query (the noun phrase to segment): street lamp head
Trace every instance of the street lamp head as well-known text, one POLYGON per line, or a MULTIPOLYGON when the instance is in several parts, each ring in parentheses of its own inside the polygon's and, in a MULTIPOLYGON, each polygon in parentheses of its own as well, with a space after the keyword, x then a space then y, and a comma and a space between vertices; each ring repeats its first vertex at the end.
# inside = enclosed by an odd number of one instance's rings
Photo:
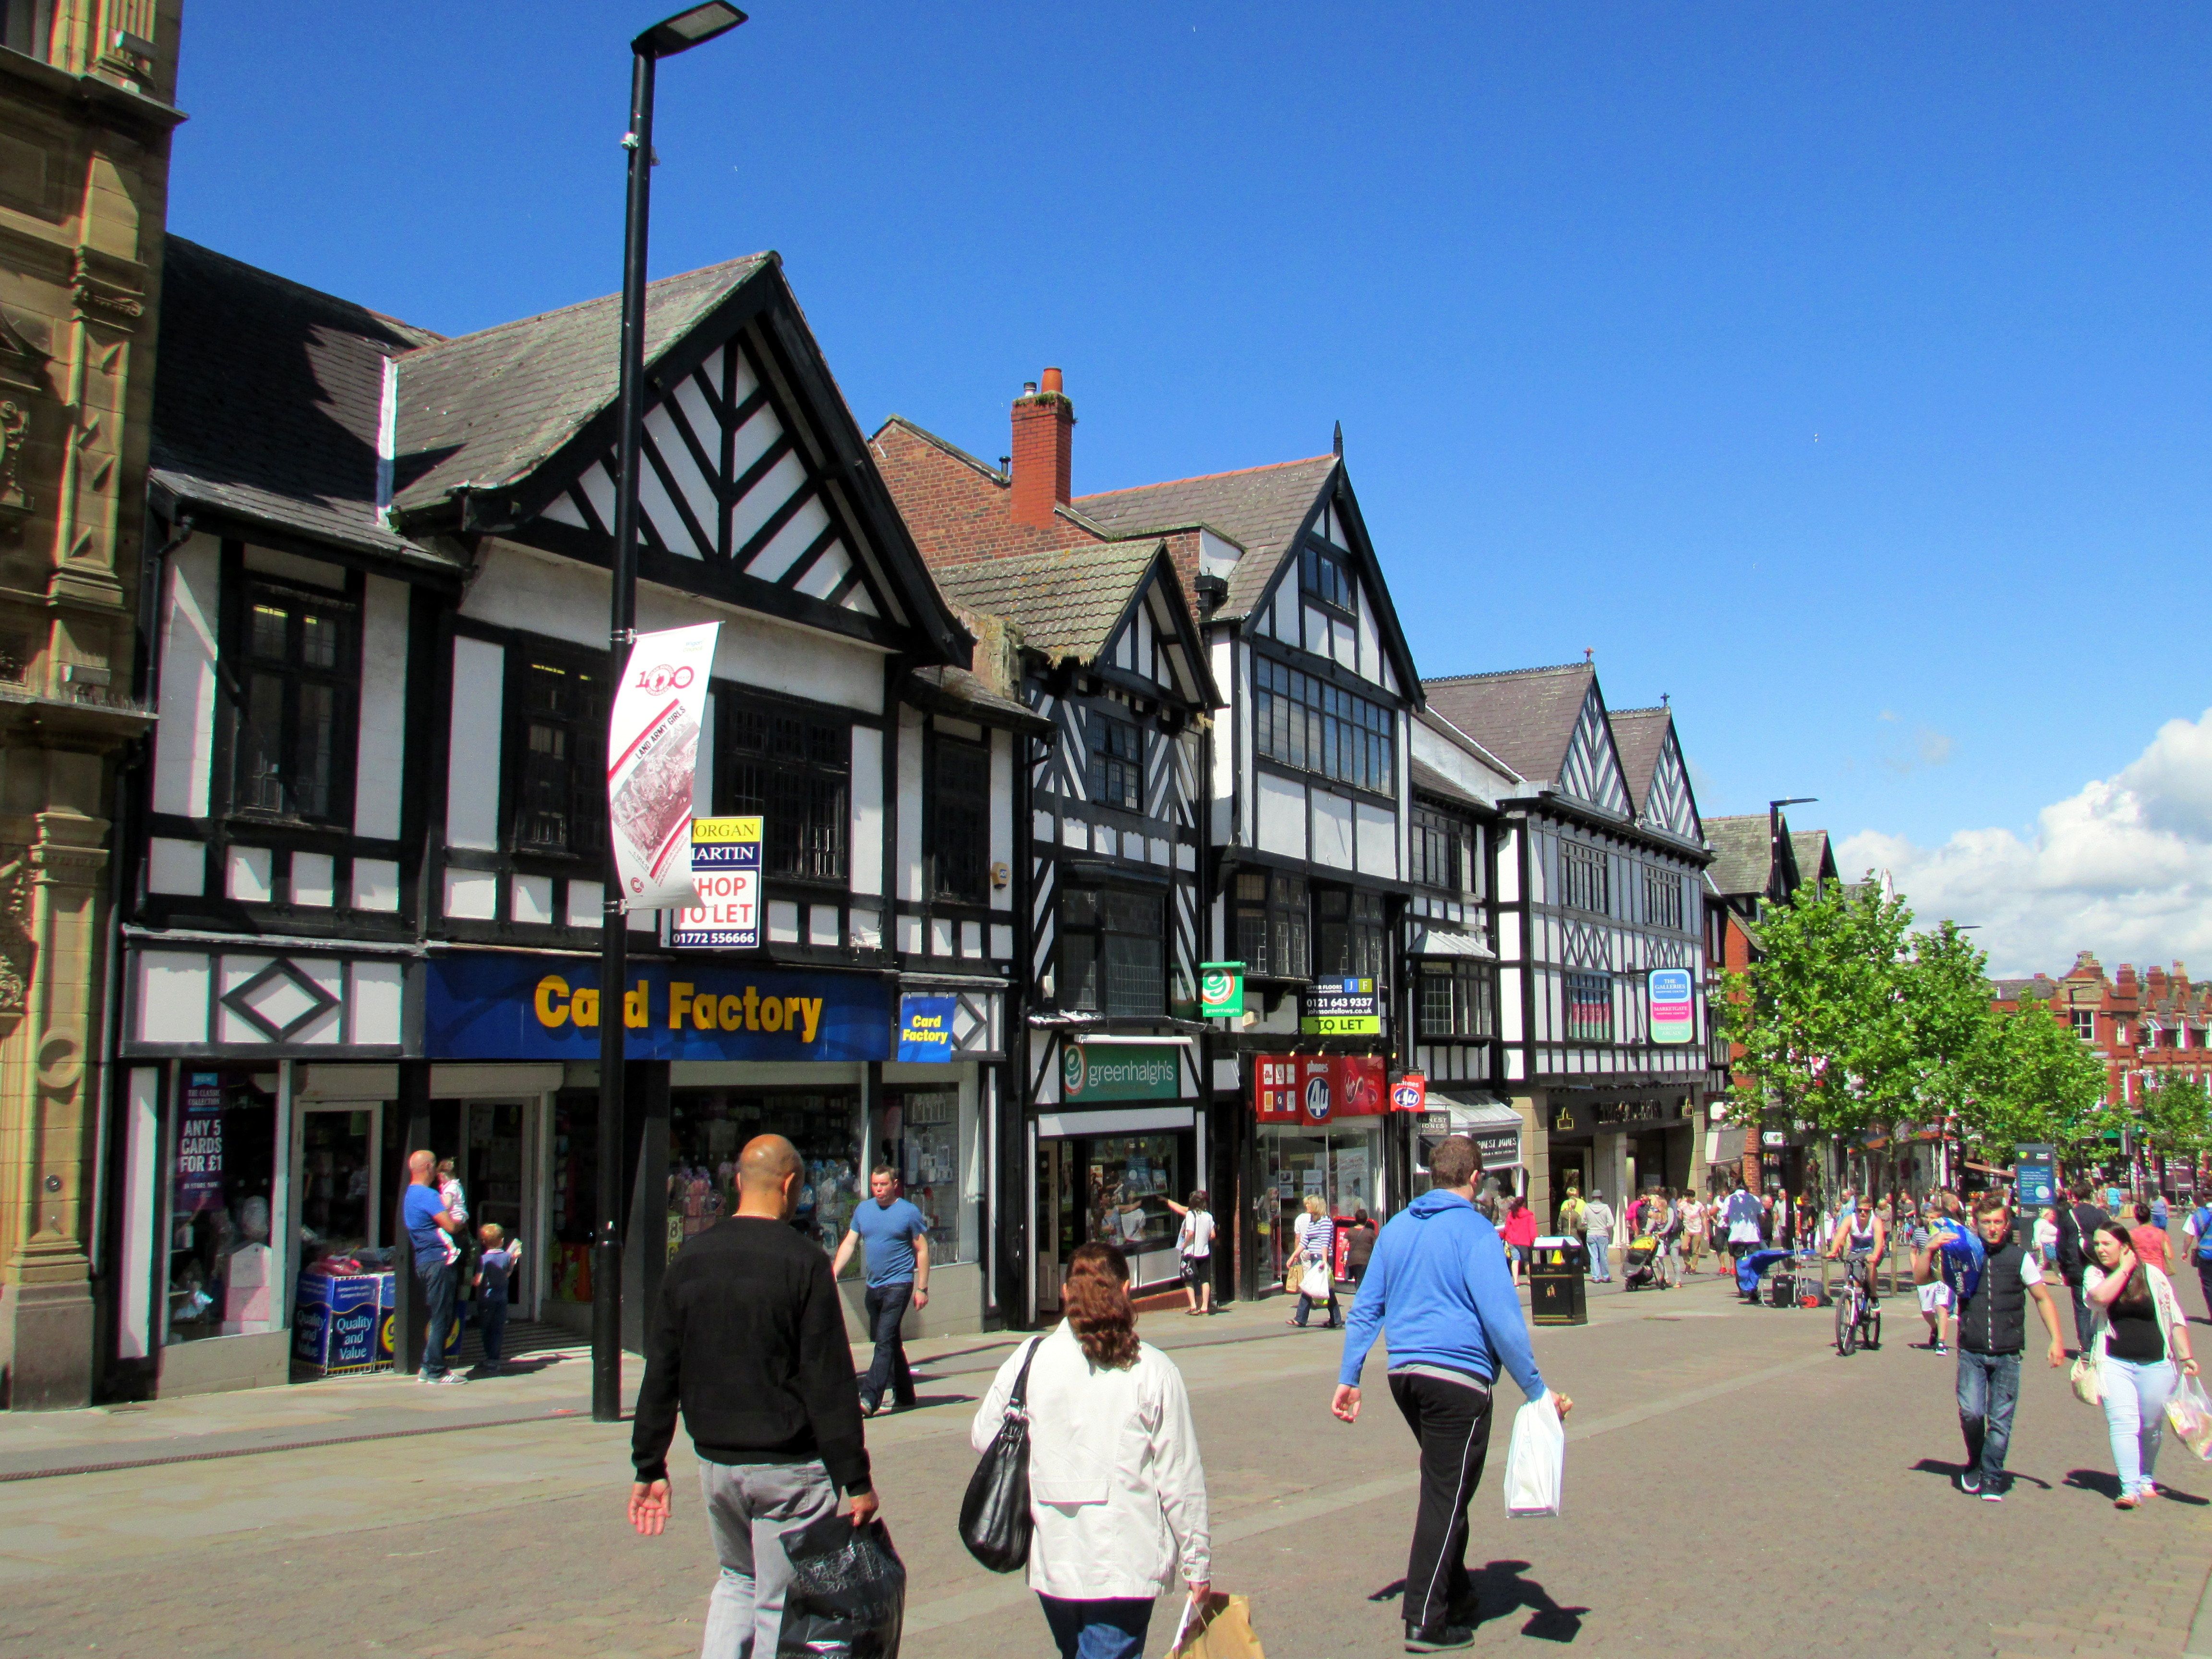
POLYGON ((653 25, 634 39, 631 47, 636 55, 658 59, 674 56, 726 33, 748 21, 747 15, 726 0, 708 0, 708 3, 697 5, 653 25))
POLYGON ((1770 801, 1770 810, 1776 810, 1791 805, 1816 803, 1819 798, 1787 798, 1770 801))

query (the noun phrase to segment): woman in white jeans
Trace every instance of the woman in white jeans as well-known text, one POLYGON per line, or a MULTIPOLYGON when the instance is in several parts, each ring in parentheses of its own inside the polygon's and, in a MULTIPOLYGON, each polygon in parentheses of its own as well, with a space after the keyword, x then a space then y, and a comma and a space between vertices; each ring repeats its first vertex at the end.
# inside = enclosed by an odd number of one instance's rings
POLYGON ((2157 1490, 2152 1477, 2163 1436, 2166 1405, 2181 1374, 2197 1375, 2186 1319, 2165 1272, 2137 1258, 2126 1230, 2109 1221, 2095 1227, 2089 1240, 2093 1261, 2085 1273, 2084 1289, 2096 1322, 2091 1341, 2099 1358, 2099 1381, 2120 1490, 2115 1507, 2132 1510, 2157 1490))
POLYGON ((1088 1242, 1070 1255, 1063 1293, 1066 1319, 1045 1337, 1016 1349, 1003 1364, 973 1419, 970 1443, 981 1453, 1000 1431, 1016 1380, 1035 1348, 1025 1395, 1031 1436, 1030 1480, 1033 1533, 1027 1573, 1062 1659, 1141 1659, 1153 1605, 1180 1572, 1198 1609, 1206 1608, 1210 1578, 1210 1529, 1203 1470, 1187 1393, 1177 1368, 1159 1350, 1137 1339, 1126 1259, 1115 1246, 1088 1242))

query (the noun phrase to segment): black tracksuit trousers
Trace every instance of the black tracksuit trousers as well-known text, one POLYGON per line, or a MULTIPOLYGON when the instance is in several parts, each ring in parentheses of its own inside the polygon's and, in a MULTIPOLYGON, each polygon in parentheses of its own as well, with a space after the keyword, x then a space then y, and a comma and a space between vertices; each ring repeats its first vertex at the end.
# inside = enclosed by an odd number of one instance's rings
POLYGON ((1469 1538, 1468 1510, 1484 1469, 1492 1408, 1492 1391, 1473 1377, 1462 1384, 1425 1374, 1395 1373, 1389 1379, 1391 1394, 1421 1446, 1419 1502, 1401 1606, 1407 1623, 1425 1628, 1445 1625, 1454 1609, 1467 1613, 1470 1584, 1464 1563, 1469 1538))

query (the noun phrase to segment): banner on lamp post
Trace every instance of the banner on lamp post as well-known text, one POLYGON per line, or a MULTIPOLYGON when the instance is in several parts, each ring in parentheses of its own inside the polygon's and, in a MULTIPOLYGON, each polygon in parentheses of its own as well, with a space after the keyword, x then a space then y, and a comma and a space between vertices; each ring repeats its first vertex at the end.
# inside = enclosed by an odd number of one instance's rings
POLYGON ((690 828, 702 719, 720 624, 711 623, 637 635, 611 709, 607 750, 609 821, 624 911, 697 906, 690 853, 690 828))

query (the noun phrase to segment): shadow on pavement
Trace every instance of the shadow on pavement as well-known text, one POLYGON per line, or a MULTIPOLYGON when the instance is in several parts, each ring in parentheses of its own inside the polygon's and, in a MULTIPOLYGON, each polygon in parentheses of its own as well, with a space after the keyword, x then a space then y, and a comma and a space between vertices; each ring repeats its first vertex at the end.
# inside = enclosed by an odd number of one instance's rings
MULTIPOLYGON (((1966 1473, 1965 1464, 1929 1458, 1923 1458, 1909 1467, 1912 1472, 1941 1475, 1954 1483, 1966 1473)), ((2008 1486, 2030 1486, 2045 1492, 2053 1490, 2050 1483, 2039 1478, 2008 1468, 2004 1474, 2008 1486)), ((2069 1475, 2068 1484, 2073 1484, 2069 1475)))
MULTIPOLYGON (((2116 1500, 2120 1494, 2120 1486, 2117 1475, 2108 1471, 2077 1468, 2067 1472, 2063 1483, 2067 1487, 2094 1492, 2109 1500, 2116 1500)), ((2158 1489, 2161 1497, 2183 1504, 2198 1507, 2212 1506, 2212 1500, 2161 1485, 2158 1489)))
MULTIPOLYGON (((1526 1607, 1532 1615, 1521 1629, 1523 1636, 1564 1644, 1575 1642, 1581 1631, 1581 1617, 1589 1608, 1561 1607, 1541 1585, 1523 1577, 1531 1564, 1526 1561, 1498 1560, 1469 1571, 1470 1590, 1476 1602, 1475 1626, 1507 1616, 1526 1607)), ((1401 1578, 1368 1595, 1370 1602, 1381 1602, 1401 1597, 1406 1583, 1401 1578)))

